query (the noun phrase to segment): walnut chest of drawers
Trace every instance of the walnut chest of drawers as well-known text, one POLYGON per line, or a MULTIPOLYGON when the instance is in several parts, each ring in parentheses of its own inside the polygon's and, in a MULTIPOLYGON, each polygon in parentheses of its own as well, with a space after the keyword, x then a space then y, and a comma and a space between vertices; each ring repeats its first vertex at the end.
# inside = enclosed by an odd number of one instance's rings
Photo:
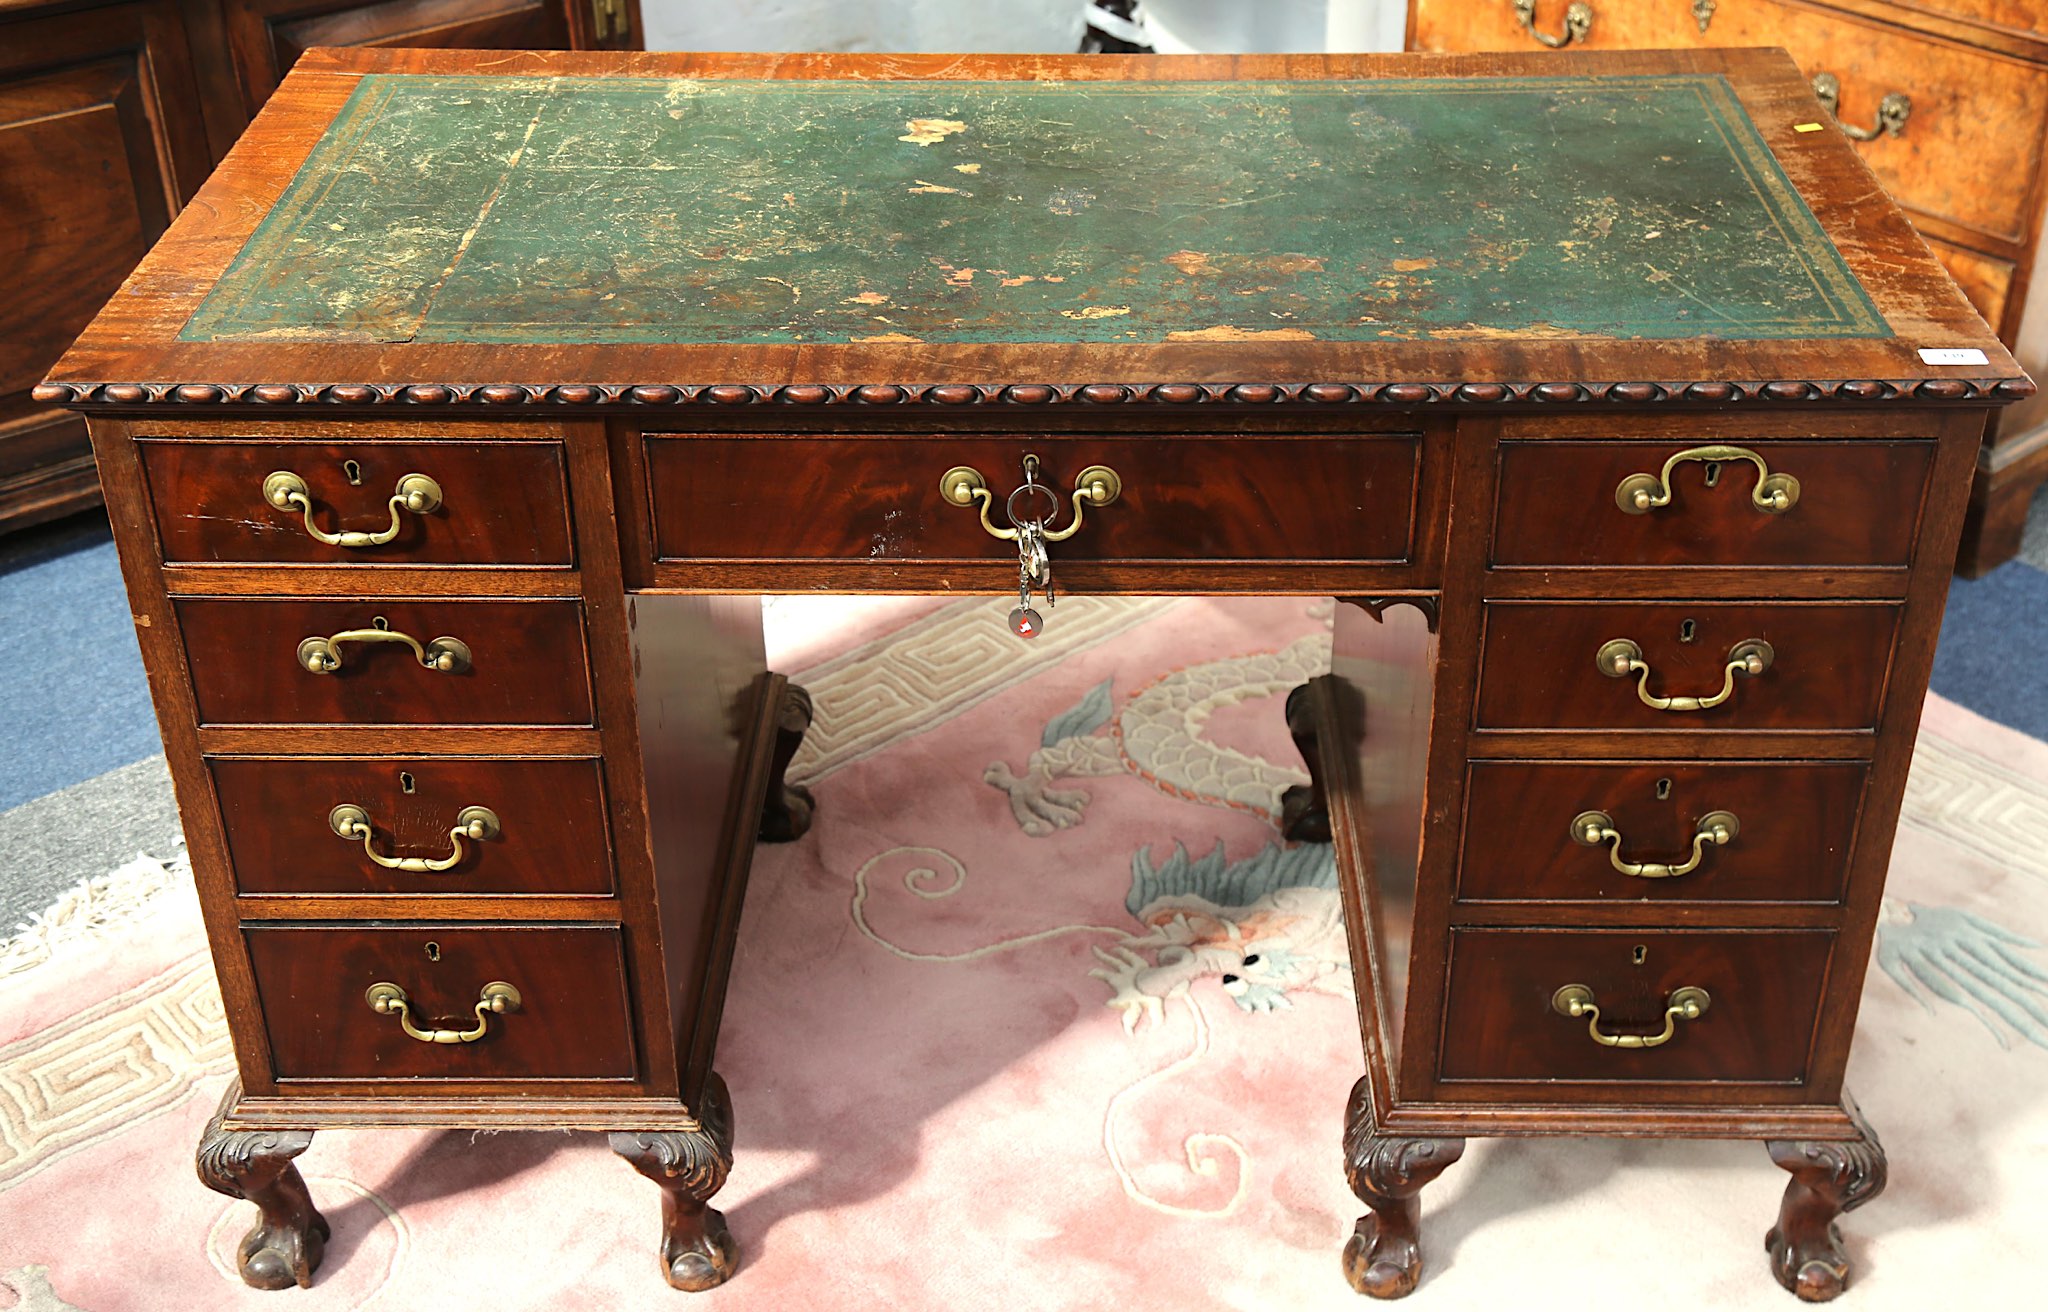
POLYGON ((2034 390, 1776 51, 1212 61, 520 55, 315 52, 38 393, 88 415, 192 853, 241 1073, 199 1150, 203 1179, 259 1205, 242 1274, 266 1288, 310 1281, 328 1232, 290 1161, 322 1126, 430 1125, 594 1128, 665 1192, 662 1273, 686 1290, 727 1280, 741 1251, 708 1201, 733 1167, 727 1097, 712 1060, 752 844, 801 838, 816 800, 783 781, 809 702, 764 666, 757 593, 1024 591, 1013 624, 1032 631, 1044 551, 1070 593, 1275 592, 1340 596, 1331 670, 1288 701, 1314 779, 1275 818, 1293 841, 1334 844, 1361 991, 1364 1066, 1347 1121, 1348 1178, 1369 1209, 1344 1257, 1357 1289, 1393 1297, 1419 1278, 1415 1195, 1478 1133, 1761 1138, 1793 1178, 1769 1248, 1778 1279, 1807 1297, 1832 1297, 1849 1273, 1831 1223, 1882 1186, 1884 1158, 1841 1083, 1913 736, 1985 417, 2034 390))
MULTIPOLYGON (((1550 46, 1597 50, 1749 46, 1785 47, 1877 176, 1978 310, 2025 366, 2037 373, 2048 367, 2048 209, 2048 5, 2026 0, 1410 0, 1408 46, 1417 51, 1518 51, 1550 46)), ((2048 476, 2048 401, 2036 397, 1994 417, 1986 428, 1957 562, 1958 573, 1977 577, 2017 553, 2030 504, 2048 476)))

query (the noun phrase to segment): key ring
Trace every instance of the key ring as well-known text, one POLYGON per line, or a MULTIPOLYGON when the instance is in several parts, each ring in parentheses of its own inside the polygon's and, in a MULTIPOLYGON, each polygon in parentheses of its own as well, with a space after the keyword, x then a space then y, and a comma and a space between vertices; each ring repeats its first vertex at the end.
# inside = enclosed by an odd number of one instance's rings
POLYGON ((1050 504, 1050 514, 1037 517, 1028 521, 1037 525, 1042 529, 1050 517, 1058 515, 1062 500, 1050 486, 1038 483, 1032 479, 1033 470, 1027 465, 1026 477, 1027 481, 1017 486, 1008 497, 1005 504, 1005 512, 1012 525, 1021 529, 1027 520, 1019 516, 1016 507, 1018 497, 1028 492, 1036 492, 1044 496, 1050 504))

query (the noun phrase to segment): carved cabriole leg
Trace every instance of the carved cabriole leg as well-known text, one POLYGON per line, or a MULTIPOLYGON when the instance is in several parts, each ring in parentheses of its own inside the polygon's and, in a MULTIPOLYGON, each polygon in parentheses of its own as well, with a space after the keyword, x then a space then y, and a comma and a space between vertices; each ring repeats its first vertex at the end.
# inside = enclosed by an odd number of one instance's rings
POLYGON ((1303 758, 1311 778, 1310 785, 1288 787, 1282 794, 1281 832, 1289 841, 1323 843, 1332 841, 1322 766, 1317 740, 1315 708, 1312 698, 1313 682, 1290 690, 1285 702, 1285 720, 1297 750, 1303 758))
POLYGON ((610 1148, 662 1188, 664 1236, 662 1255, 665 1276, 672 1287, 693 1292, 711 1289, 725 1282, 737 1267, 737 1251, 722 1214, 706 1204, 725 1182, 731 1166, 732 1122, 726 1087, 715 1073, 708 1077, 698 1124, 680 1129, 610 1133, 610 1148))
POLYGON ((807 788, 786 784, 787 769, 812 721, 813 713, 811 698, 806 690, 796 684, 786 684, 779 713, 767 795, 758 836, 762 842, 780 843, 796 841, 808 831, 815 808, 814 798, 807 788))
POLYGON ((1774 1277, 1805 1301, 1829 1301, 1845 1291, 1851 1270, 1835 1218, 1866 1203, 1881 1193, 1887 1181, 1887 1158, 1874 1132, 1852 1108, 1850 1114, 1861 1134, 1860 1139, 1839 1141, 1768 1141, 1767 1149, 1774 1163, 1793 1174, 1782 1200, 1778 1222, 1764 1240, 1774 1277))
POLYGON ((1360 1218, 1343 1254, 1346 1277, 1357 1292, 1384 1299, 1403 1297, 1414 1290, 1423 1271, 1418 1229, 1420 1191, 1463 1155, 1465 1140, 1382 1137, 1375 1132, 1368 1081, 1362 1077, 1354 1087, 1346 1122, 1345 1145, 1347 1177, 1354 1194, 1372 1210, 1360 1218))
POLYGON ((200 1180, 215 1191, 257 1204, 259 1221, 243 1238, 238 1249, 238 1269, 245 1283, 264 1291, 308 1286, 323 1257, 330 1226, 314 1207, 303 1181, 291 1160, 309 1147, 312 1130, 231 1131, 223 1128, 223 1119, 241 1095, 239 1081, 230 1084, 196 1151, 196 1167, 200 1180))

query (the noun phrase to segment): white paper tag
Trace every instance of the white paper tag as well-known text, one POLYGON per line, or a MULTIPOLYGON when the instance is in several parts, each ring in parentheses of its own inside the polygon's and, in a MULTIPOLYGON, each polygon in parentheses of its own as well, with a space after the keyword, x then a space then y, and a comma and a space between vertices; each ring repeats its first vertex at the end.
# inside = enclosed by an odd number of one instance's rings
POLYGON ((1923 363, 1931 365, 1983 365, 1989 362, 1983 351, 1975 348, 1922 348, 1917 352, 1923 363))

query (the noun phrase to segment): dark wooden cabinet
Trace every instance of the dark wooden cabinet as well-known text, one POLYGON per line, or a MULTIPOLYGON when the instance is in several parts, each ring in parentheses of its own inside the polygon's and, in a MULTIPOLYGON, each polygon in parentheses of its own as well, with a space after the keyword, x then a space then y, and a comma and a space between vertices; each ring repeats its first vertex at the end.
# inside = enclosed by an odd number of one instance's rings
POLYGON ((558 49, 639 48, 639 0, 99 0, 0 0, 0 266, 9 270, 10 292, 0 310, 0 534, 94 506, 102 496, 84 425, 77 417, 32 404, 28 392, 118 287, 227 150, 300 54, 315 45, 558 49))

